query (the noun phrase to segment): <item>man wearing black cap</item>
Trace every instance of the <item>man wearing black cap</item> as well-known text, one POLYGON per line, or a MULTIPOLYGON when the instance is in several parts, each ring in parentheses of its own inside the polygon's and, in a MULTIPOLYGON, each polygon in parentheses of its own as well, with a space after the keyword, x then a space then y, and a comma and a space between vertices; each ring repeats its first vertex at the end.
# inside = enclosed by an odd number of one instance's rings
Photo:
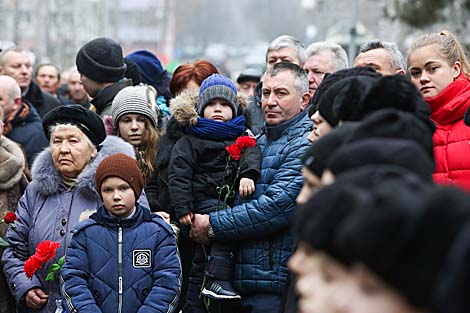
POLYGON ((78 52, 76 58, 76 62, 77 68, 81 75, 81 80, 85 89, 89 96, 93 98, 91 102, 100 116, 111 115, 111 108, 112 102, 116 94, 122 89, 132 85, 132 81, 124 78, 126 67, 124 60, 121 46, 110 38, 96 38, 83 46, 78 52))

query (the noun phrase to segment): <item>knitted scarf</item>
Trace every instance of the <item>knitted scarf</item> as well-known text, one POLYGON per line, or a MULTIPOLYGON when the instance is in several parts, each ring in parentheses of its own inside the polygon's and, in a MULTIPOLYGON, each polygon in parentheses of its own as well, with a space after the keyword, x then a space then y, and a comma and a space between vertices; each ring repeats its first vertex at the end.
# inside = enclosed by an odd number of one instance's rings
POLYGON ((225 140, 234 140, 242 134, 245 128, 244 124, 245 120, 244 116, 239 116, 229 121, 225 122, 216 121, 204 118, 198 118, 197 124, 193 126, 186 126, 185 131, 188 134, 190 134, 200 138, 218 141, 225 140))

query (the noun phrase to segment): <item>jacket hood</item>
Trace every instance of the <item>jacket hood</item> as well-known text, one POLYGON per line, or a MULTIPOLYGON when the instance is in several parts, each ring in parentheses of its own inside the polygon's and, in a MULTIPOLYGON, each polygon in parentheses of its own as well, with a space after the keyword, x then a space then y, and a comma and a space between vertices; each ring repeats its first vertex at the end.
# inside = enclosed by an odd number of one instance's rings
MULTIPOLYGON (((178 96, 171 100, 170 105, 170 109, 172 114, 176 121, 182 125, 193 125, 197 124, 197 120, 198 116, 196 109, 198 97, 198 91, 195 89, 189 89, 184 91, 178 96)), ((239 93, 237 97, 237 101, 239 105, 243 112, 248 108, 249 100, 248 96, 239 93)))
MULTIPOLYGON (((122 139, 115 136, 108 136, 103 143, 100 150, 92 160, 82 171, 77 178, 75 187, 87 198, 96 198, 97 194, 95 187, 95 174, 98 166, 102 160, 108 156, 118 153, 123 153, 135 159, 135 153, 133 147, 122 139)), ((50 196, 58 193, 63 184, 61 175, 56 169, 53 162, 50 148, 45 148, 36 158, 32 167, 32 180, 31 184, 34 184, 40 194, 44 196, 50 196)))

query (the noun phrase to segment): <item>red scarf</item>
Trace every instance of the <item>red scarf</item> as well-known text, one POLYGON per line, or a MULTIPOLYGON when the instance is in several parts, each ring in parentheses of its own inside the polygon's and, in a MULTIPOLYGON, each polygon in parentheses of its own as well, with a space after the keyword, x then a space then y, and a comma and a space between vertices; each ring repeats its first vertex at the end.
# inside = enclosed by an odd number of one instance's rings
POLYGON ((456 79, 444 89, 441 93, 436 96, 426 99, 426 101, 430 107, 432 113, 430 117, 432 120, 441 125, 445 125, 453 123, 463 118, 465 112, 470 105, 470 83, 464 74, 460 74, 456 79))

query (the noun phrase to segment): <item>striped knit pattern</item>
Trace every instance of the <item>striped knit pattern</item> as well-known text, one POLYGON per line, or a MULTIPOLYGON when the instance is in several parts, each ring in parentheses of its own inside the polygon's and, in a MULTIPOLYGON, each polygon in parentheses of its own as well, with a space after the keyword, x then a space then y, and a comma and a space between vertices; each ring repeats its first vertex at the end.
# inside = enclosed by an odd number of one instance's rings
POLYGON ((230 79, 223 76, 219 74, 213 74, 204 80, 201 85, 197 105, 197 111, 199 116, 203 116, 203 113, 206 105, 211 101, 215 99, 223 99, 230 103, 233 113, 233 117, 237 116, 238 107, 237 96, 237 90, 235 85, 230 79))
POLYGON ((152 110, 148 99, 147 86, 130 86, 121 90, 116 96, 113 101, 112 106, 112 114, 113 122, 116 129, 118 124, 121 117, 122 117, 126 114, 140 114, 148 118, 155 128, 157 127, 158 123, 158 118, 155 111, 152 110))

